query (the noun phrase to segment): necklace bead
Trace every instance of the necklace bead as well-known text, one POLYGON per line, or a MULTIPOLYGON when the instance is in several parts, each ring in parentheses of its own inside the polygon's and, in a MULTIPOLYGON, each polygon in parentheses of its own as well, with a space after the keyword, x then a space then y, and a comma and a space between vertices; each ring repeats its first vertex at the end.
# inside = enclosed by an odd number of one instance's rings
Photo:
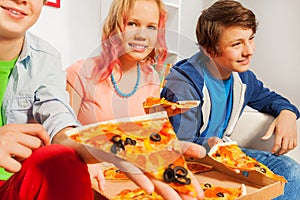
POLYGON ((133 95, 137 90, 139 85, 140 79, 140 65, 141 64, 137 63, 137 79, 135 85, 133 89, 130 93, 124 93, 121 91, 120 91, 119 87, 118 87, 114 77, 112 73, 111 74, 111 81, 116 92, 120 97, 127 98, 133 95))

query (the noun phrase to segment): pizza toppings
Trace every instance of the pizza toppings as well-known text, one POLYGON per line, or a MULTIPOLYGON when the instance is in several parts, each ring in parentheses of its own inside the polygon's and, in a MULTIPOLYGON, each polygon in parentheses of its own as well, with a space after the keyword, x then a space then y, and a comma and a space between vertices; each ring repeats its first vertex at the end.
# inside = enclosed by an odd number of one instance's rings
POLYGON ((111 142, 113 142, 113 145, 111 147, 111 151, 113 154, 117 154, 118 153, 122 150, 125 150, 125 145, 134 145, 132 146, 136 145, 136 141, 128 137, 126 137, 125 141, 122 140, 120 135, 115 135, 111 138, 111 142))
POLYGON ((152 133, 150 136, 150 140, 154 141, 155 142, 160 141, 161 140, 161 136, 157 133, 152 133))
POLYGON ((180 166, 175 166, 177 167, 172 168, 173 164, 170 164, 166 170, 165 171, 163 175, 164 181, 167 183, 175 182, 179 183, 183 185, 189 185, 191 183, 191 179, 187 177, 188 173, 188 171, 184 168, 180 166))

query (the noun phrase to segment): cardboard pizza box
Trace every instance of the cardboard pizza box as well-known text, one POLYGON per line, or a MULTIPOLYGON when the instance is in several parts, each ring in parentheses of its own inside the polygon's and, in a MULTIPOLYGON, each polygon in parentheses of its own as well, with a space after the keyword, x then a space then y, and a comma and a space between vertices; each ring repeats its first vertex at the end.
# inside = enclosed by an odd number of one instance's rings
MULTIPOLYGON (((240 200, 270 200, 283 194, 284 190, 284 183, 269 178, 258 172, 254 171, 243 173, 238 174, 225 167, 221 164, 215 161, 208 156, 202 159, 191 159, 187 158, 188 161, 198 162, 209 165, 213 166, 212 170, 206 172, 200 173, 195 175, 197 179, 200 183, 210 183, 211 185, 227 187, 241 187, 241 183, 245 185, 247 193, 243 196, 237 199, 240 200)), ((116 181, 108 180, 106 182, 106 188, 105 192, 100 192, 97 188, 97 183, 95 179, 92 184, 93 184, 93 188, 101 194, 101 199, 111 199, 125 189, 134 189, 138 187, 136 184, 129 180, 116 181)))
POLYGON ((213 185, 218 185, 226 187, 240 187, 242 183, 246 186, 246 190, 247 194, 237 199, 240 200, 258 200, 256 199, 265 200, 270 200, 283 194, 284 192, 284 186, 285 184, 279 181, 267 177, 261 173, 254 171, 243 172, 238 174, 227 168, 222 164, 217 162, 210 157, 206 156, 205 158, 201 159, 191 159, 195 162, 198 162, 213 166, 213 170, 207 172, 201 173, 196 175, 197 180, 201 183, 209 182, 213 185))

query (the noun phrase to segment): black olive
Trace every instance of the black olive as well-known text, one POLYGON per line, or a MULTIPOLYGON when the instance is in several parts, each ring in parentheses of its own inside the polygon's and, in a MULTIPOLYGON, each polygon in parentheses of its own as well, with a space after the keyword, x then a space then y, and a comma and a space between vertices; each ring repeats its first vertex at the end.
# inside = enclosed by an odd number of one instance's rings
POLYGON ((164 180, 166 183, 170 183, 175 181, 175 175, 173 169, 169 168, 167 168, 164 172, 163 176, 164 180))
POLYGON ((266 173, 266 169, 264 168, 260 168, 260 170, 262 173, 266 173))
POLYGON ((118 169, 114 172, 118 173, 122 172, 118 169))
POLYGON ((210 185, 212 184, 207 183, 206 184, 205 182, 204 187, 209 188, 213 187, 210 185))
POLYGON ((114 154, 116 154, 121 151, 121 149, 118 145, 117 146, 115 142, 111 147, 111 152, 114 154))
POLYGON ((176 166, 174 169, 175 175, 175 177, 186 177, 188 173, 188 171, 184 168, 180 166, 176 166))
POLYGON ((219 197, 224 197, 224 194, 222 192, 218 192, 217 195, 219 197))
POLYGON ((260 168, 260 165, 258 164, 253 165, 258 168, 260 168))
POLYGON ((119 142, 114 143, 114 144, 124 150, 125 150, 124 142, 121 140, 117 141, 119 142))
POLYGON ((135 141, 137 140, 132 140, 132 144, 131 145, 135 146, 137 142, 135 141))
POLYGON ((187 177, 177 177, 175 178, 176 182, 177 182, 184 185, 189 185, 191 183, 191 179, 187 177))
POLYGON ((132 139, 127 137, 125 140, 124 144, 126 145, 130 144, 128 145, 131 145, 135 146, 136 145, 136 141, 132 139))
POLYGON ((218 153, 214 154, 217 156, 215 157, 220 157, 222 156, 218 153))
POLYGON ((112 142, 116 143, 120 141, 121 140, 121 136, 119 135, 114 135, 111 139, 112 142))
POLYGON ((161 136, 157 133, 152 133, 150 136, 150 138, 151 140, 156 142, 161 141, 161 136))

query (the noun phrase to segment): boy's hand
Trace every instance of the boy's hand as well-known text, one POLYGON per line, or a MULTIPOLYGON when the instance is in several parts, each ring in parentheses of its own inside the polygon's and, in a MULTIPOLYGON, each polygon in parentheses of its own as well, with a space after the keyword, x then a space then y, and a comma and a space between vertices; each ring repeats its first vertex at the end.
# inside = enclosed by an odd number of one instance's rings
POLYGON ((223 143, 223 140, 217 137, 212 137, 208 139, 208 144, 210 147, 211 148, 215 145, 221 143, 223 143))
POLYGON ((91 180, 94 179, 96 179, 97 180, 98 188, 100 191, 104 191, 105 189, 105 185, 106 183, 105 178, 103 172, 101 168, 101 164, 99 163, 95 163, 97 164, 88 164, 88 169, 90 176, 91 180))
POLYGON ((7 171, 14 172, 18 172, 21 168, 21 164, 20 162, 29 157, 32 153, 32 151, 38 148, 43 144, 48 145, 49 143, 49 136, 41 124, 8 124, 0 127, 0 166, 5 168, 7 171))
POLYGON ((272 135, 273 134, 275 134, 275 143, 271 153, 273 153, 277 155, 287 154, 290 150, 294 149, 297 145, 297 132, 296 117, 295 113, 292 112, 288 110, 284 110, 282 111, 281 111, 278 117, 273 121, 265 135, 261 138, 264 140, 268 140, 272 135))

